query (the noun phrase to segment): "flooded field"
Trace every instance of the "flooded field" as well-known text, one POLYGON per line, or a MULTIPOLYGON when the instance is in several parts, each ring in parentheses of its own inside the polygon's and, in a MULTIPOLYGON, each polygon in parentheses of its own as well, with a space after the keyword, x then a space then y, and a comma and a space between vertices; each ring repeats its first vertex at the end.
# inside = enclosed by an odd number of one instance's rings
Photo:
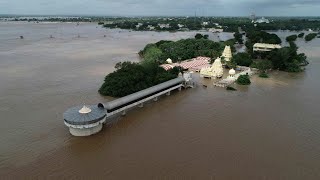
MULTIPOLYGON (((62 113, 69 107, 85 103, 90 104, 109 101, 97 92, 106 74, 112 72, 116 63, 122 61, 138 61, 137 52, 147 44, 163 39, 174 40, 193 37, 196 32, 161 33, 155 32, 135 32, 103 29, 95 24, 53 23, 42 24, 28 23, 8 23, 0 22, 0 112, 1 116, 0 137, 0 179, 42 179, 46 178, 57 179, 64 177, 71 179, 97 179, 209 179, 235 179, 239 180, 256 179, 268 179, 309 180, 320 179, 320 113, 319 109, 320 99, 320 38, 307 43, 299 39, 297 43, 310 58, 310 64, 304 73, 294 74, 274 71, 269 79, 253 77, 251 86, 245 87, 237 87, 239 91, 231 92, 213 86, 210 80, 204 80, 195 75, 199 87, 180 92, 176 92, 171 96, 162 98, 156 103, 150 103, 142 109, 134 109, 124 117, 119 117, 113 125, 107 126, 98 134, 90 137, 80 138, 71 136, 63 123, 62 113), (209 88, 203 88, 201 84, 206 84, 209 88)), ((211 36, 212 39, 229 39, 233 34, 224 34, 219 37, 211 36)), ((277 32, 284 38, 290 32, 277 32)))

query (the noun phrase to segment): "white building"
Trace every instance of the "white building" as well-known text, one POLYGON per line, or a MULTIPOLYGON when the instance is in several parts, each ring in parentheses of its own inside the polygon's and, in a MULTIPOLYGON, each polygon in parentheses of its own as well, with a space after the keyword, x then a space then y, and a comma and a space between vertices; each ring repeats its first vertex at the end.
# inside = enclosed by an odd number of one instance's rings
POLYGON ((159 24, 157 25, 161 28, 170 28, 170 25, 168 24, 159 24))
POLYGON ((172 64, 173 63, 172 59, 168 58, 166 61, 168 64, 172 64))
POLYGON ((209 24, 209 22, 202 22, 202 25, 205 26, 209 24))
POLYGON ((235 75, 236 73, 234 69, 230 69, 229 72, 228 80, 229 79, 235 79, 235 75))
POLYGON ((178 25, 179 28, 183 28, 185 26, 181 24, 178 24, 178 25))
POLYGON ((271 22, 267 19, 263 17, 260 19, 256 19, 258 20, 253 21, 253 23, 269 23, 271 22))
POLYGON ((225 31, 223 29, 211 28, 207 30, 210 32, 217 33, 215 32, 219 33, 225 31))
POLYGON ((154 30, 156 28, 154 26, 150 25, 148 25, 148 29, 150 30, 154 30))
POLYGON ((259 43, 255 43, 253 46, 253 51, 267 52, 271 51, 275 49, 280 49, 281 47, 281 45, 277 44, 273 44, 259 43))

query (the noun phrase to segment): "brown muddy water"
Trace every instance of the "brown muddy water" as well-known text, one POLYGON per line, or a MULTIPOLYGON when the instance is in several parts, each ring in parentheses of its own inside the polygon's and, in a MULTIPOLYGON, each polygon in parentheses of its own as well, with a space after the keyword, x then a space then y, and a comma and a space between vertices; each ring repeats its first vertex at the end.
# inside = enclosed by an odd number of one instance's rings
MULTIPOLYGON (((98 27, 94 24, 69 24, 51 23, 45 24, 23 23, 1 23, 0 24, 0 103, 1 122, 0 131, 0 179, 154 179, 158 180, 181 179, 233 179, 238 180, 259 179, 320 180, 320 60, 320 39, 308 43, 298 40, 301 51, 307 53, 311 63, 303 73, 295 74, 274 71, 269 79, 252 78, 252 85, 245 87, 238 87, 238 92, 228 92, 223 89, 213 87, 211 80, 203 80, 196 76, 199 87, 175 93, 169 97, 163 97, 156 103, 150 103, 142 109, 135 109, 129 112, 127 116, 117 118, 116 123, 105 127, 99 134, 86 138, 72 137, 63 123, 62 114, 68 107, 85 103, 90 104, 108 101, 97 93, 105 75, 113 71, 113 67, 117 62, 125 60, 139 60, 136 53, 148 43, 164 39, 175 40, 194 36, 195 32, 166 33, 146 32, 130 32, 122 30, 108 30, 98 27), (203 88, 202 84, 207 84, 208 88, 203 88), (19 39, 20 34, 24 36, 23 40, 19 39)), ((279 32, 283 37, 291 33, 279 32)))

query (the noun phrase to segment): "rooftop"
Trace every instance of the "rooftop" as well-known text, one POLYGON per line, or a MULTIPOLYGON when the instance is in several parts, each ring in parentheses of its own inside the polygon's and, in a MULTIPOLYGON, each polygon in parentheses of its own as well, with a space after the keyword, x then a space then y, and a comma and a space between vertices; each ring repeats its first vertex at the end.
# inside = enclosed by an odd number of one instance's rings
POLYGON ((103 119, 106 115, 104 108, 100 108, 96 105, 92 105, 88 106, 79 106, 73 107, 69 109, 63 114, 64 120, 67 123, 73 125, 85 125, 92 124, 98 122, 103 119))

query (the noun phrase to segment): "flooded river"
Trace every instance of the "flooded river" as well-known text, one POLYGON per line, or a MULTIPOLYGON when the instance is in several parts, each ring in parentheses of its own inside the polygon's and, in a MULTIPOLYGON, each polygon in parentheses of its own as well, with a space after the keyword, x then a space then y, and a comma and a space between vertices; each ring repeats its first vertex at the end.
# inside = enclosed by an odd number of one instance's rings
MULTIPOLYGON (((305 72, 297 74, 273 72, 270 79, 252 78, 252 84, 247 87, 238 87, 239 91, 229 92, 223 89, 213 87, 211 80, 203 80, 196 76, 199 87, 175 93, 168 97, 163 97, 156 103, 149 103, 142 109, 134 109, 124 117, 119 117, 115 123, 106 127, 97 135, 81 138, 71 136, 63 123, 62 113, 68 108, 75 105, 90 104, 108 101, 97 93, 105 75, 113 71, 113 67, 117 62, 127 60, 138 61, 137 52, 149 43, 164 39, 172 40, 193 37, 195 32, 163 33, 153 32, 131 32, 123 30, 107 30, 93 24, 49 23, 45 24, 25 23, 10 23, 0 22, 0 29, 0 175, 1 179, 78 179, 154 179, 158 180, 181 179, 233 179, 242 180, 255 179, 311 180, 320 179, 320 113, 319 109, 320 99, 320 38, 308 43, 298 39, 300 50, 308 55, 310 63, 305 72), (206 84, 209 88, 203 88, 201 84, 206 84), (18 39, 22 34, 25 39, 18 39)), ((291 33, 281 31, 282 38, 291 33)), ((228 38, 231 34, 223 34, 221 38, 228 38)))

